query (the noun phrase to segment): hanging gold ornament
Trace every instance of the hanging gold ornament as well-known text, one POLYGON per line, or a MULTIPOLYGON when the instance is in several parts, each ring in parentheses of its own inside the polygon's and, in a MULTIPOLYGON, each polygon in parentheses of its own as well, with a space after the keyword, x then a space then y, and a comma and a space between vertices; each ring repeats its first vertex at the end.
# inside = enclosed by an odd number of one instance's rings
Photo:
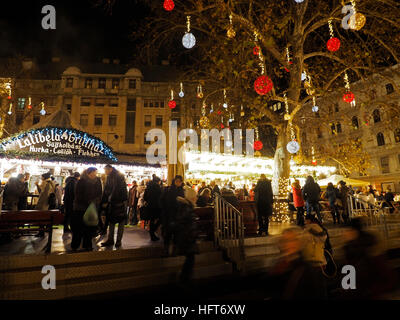
POLYGON ((209 127, 210 122, 208 118, 209 117, 203 116, 202 116, 199 121, 199 122, 201 126, 201 127, 205 128, 209 127))
POLYGON ((350 23, 349 25, 351 29, 359 31, 360 30, 363 28, 366 22, 366 16, 361 13, 358 12, 350 18, 350 23))
POLYGON ((307 81, 304 82, 304 86, 307 90, 308 89, 312 87, 311 82, 307 81))
POLYGON ((288 121, 288 120, 292 119, 291 118, 290 114, 285 114, 284 116, 284 120, 288 121))
POLYGON ((256 151, 254 154, 255 157, 260 157, 261 155, 260 151, 256 151))
POLYGON ((310 95, 314 95, 316 91, 314 88, 308 88, 310 89, 306 89, 307 94, 310 95))
POLYGON ((233 27, 232 16, 232 15, 229 16, 230 22, 230 24, 227 30, 227 37, 232 39, 233 38, 236 36, 236 33, 233 27))

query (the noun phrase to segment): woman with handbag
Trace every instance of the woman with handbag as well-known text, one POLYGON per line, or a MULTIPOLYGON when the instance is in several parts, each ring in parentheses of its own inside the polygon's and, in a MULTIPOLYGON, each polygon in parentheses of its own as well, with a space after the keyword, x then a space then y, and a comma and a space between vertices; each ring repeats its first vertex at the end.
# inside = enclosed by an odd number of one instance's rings
POLYGON ((72 240, 71 245, 72 250, 77 250, 80 246, 83 238, 83 248, 88 251, 92 250, 92 239, 96 232, 96 226, 91 226, 84 223, 84 216, 90 205, 93 204, 97 208, 100 202, 102 193, 102 187, 100 179, 97 176, 97 168, 93 167, 88 167, 82 174, 80 178, 76 183, 74 200, 73 205, 73 212, 71 219, 72 240))

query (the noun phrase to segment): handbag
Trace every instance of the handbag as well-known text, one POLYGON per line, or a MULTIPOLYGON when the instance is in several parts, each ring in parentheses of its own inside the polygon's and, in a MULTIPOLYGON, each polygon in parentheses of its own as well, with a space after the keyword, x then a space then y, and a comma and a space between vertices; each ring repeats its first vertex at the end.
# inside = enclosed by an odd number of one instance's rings
POLYGON ((99 221, 98 216, 97 210, 95 205, 92 201, 88 207, 85 212, 83 216, 83 221, 86 226, 92 227, 97 226, 99 221))

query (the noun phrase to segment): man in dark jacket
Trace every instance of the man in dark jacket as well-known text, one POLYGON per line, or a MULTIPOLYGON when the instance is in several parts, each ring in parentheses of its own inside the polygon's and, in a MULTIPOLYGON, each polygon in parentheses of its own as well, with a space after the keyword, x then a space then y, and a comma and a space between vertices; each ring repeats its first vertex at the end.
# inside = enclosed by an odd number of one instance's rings
POLYGON ((110 246, 114 245, 114 237, 115 225, 118 223, 117 241, 115 243, 116 248, 120 248, 123 235, 127 212, 127 207, 128 193, 125 178, 120 172, 110 165, 105 165, 105 171, 107 178, 102 199, 102 207, 106 210, 109 221, 109 229, 108 240, 100 245, 103 246, 110 246))
POLYGON ((146 210, 146 215, 150 221, 150 228, 149 232, 152 241, 158 241, 159 239, 155 233, 160 225, 160 220, 161 204, 160 206, 162 190, 160 184, 160 180, 157 176, 153 175, 153 180, 149 182, 146 188, 144 195, 144 200, 146 203, 145 212, 146 210))
POLYGON ((20 197, 23 196, 24 190, 24 175, 20 174, 16 177, 12 177, 10 178, 5 186, 4 191, 3 199, 5 206, 6 210, 17 211, 18 209, 18 205, 20 197))
POLYGON ((269 218, 272 214, 273 194, 272 188, 271 181, 267 179, 265 175, 261 173, 260 179, 257 183, 255 190, 255 200, 257 207, 258 218, 259 226, 259 230, 258 234, 261 236, 264 231, 268 236, 269 218))
POLYGON ((64 199, 63 199, 65 211, 64 222, 64 233, 71 232, 70 228, 69 228, 72 212, 73 214, 73 205, 75 194, 75 187, 80 177, 80 173, 75 171, 74 175, 67 178, 65 184, 64 195, 64 199))
POLYGON ((307 215, 313 214, 312 213, 312 211, 315 211, 320 222, 322 222, 322 219, 320 211, 319 203, 321 190, 319 185, 315 182, 313 177, 312 176, 308 176, 302 192, 304 200, 306 200, 306 205, 307 215))
POLYGON ((162 205, 163 209, 162 224, 164 243, 164 255, 167 256, 169 255, 169 248, 171 240, 173 240, 174 246, 174 250, 176 245, 176 237, 175 233, 176 225, 176 216, 178 209, 178 205, 177 196, 184 197, 183 180, 183 176, 177 175, 173 180, 171 185, 165 191, 162 196, 162 205))
POLYGON ((18 209, 19 210, 27 210, 28 206, 27 200, 29 193, 29 185, 30 173, 26 172, 24 175, 24 182, 23 180, 24 188, 22 194, 23 195, 19 198, 18 209))

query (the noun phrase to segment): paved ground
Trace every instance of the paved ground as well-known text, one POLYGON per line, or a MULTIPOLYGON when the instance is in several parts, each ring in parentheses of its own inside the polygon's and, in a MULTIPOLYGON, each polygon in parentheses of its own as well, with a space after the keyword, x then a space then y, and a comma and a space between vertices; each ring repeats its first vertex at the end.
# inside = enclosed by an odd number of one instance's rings
MULTIPOLYGON (((0 245, 0 255, 14 255, 37 254, 42 254, 47 242, 47 235, 43 238, 37 238, 33 236, 23 236, 17 239, 14 239, 11 243, 0 245)), ((128 226, 125 228, 121 249, 131 249, 152 246, 160 246, 162 245, 161 241, 153 242, 150 239, 148 231, 145 230, 136 226, 128 226)), ((70 245, 72 236, 72 233, 63 234, 63 229, 61 228, 53 230, 52 253, 56 253, 60 254, 69 252, 71 249, 70 245)), ((94 251, 112 250, 116 250, 115 247, 111 247, 107 248, 101 247, 101 243, 107 239, 107 236, 98 236, 93 241, 93 245, 94 251)), ((270 230, 270 235, 277 235, 281 233, 283 229, 287 228, 290 224, 271 223, 270 230)), ((116 238, 117 227, 114 234, 116 238)))

